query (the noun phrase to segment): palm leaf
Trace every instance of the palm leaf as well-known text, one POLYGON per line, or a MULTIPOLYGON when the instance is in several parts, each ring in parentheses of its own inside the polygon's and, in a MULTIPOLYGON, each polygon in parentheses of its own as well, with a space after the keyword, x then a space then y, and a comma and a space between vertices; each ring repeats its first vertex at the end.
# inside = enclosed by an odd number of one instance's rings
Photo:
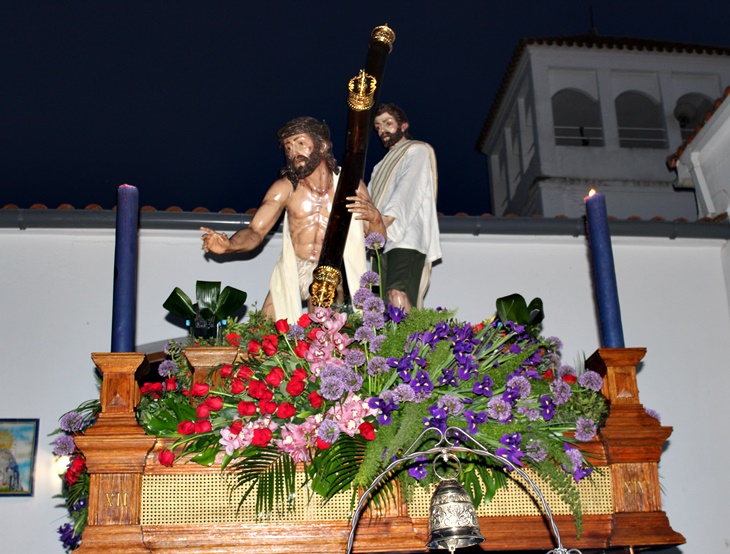
POLYGON ((194 306, 190 298, 177 286, 163 304, 163 307, 173 314, 188 320, 192 320, 196 315, 194 306))
POLYGON ((534 325, 541 323, 544 319, 545 313, 544 315, 543 302, 539 297, 535 297, 530 303, 528 307, 529 315, 529 324, 534 325))
POLYGON ((226 286, 221 293, 215 309, 215 316, 218 321, 222 320, 232 315, 243 306, 247 297, 247 293, 236 288, 228 286, 226 286))
POLYGON ((311 479, 310 483, 313 490, 322 496, 326 502, 338 493, 349 488, 353 482, 359 470, 365 454, 366 441, 361 437, 350 437, 343 434, 329 449, 318 452, 312 462, 310 474, 311 479))
POLYGON ((198 306, 198 311, 203 318, 207 320, 215 316, 216 309, 220 293, 221 282, 201 281, 196 281, 196 299, 198 306))
POLYGON ((529 315, 525 299, 519 294, 515 293, 507 296, 498 298, 496 302, 498 316, 503 323, 510 321, 521 324, 528 323, 529 315))
POLYGON ((482 459, 474 459, 473 462, 466 466, 461 478, 462 483, 473 499, 476 506, 488 503, 492 500, 498 489, 506 484, 507 477, 502 470, 488 460, 482 459))
POLYGON ((256 519, 265 519, 275 515, 282 515, 288 510, 293 509, 291 501, 295 491, 296 466, 290 456, 273 448, 248 448, 244 457, 231 466, 234 477, 234 482, 231 488, 231 493, 237 489, 244 489, 238 506, 239 510, 252 493, 256 490, 256 519))

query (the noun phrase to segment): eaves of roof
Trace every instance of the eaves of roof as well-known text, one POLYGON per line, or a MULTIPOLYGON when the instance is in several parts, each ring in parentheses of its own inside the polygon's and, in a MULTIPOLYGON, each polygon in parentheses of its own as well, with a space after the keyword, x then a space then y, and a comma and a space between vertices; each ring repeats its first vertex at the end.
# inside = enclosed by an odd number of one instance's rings
MULTIPOLYGON (((439 225, 441 234, 498 235, 575 236, 585 235, 584 218, 559 217, 552 218, 507 216, 497 217, 487 214, 480 216, 463 215, 439 216, 439 225)), ((44 229, 115 228, 116 214, 114 210, 89 209, 85 210, 61 209, 56 210, 30 209, 15 209, 6 207, 0 210, 0 228, 25 230, 33 228, 44 229)), ((730 240, 730 223, 726 220, 705 219, 694 222, 680 220, 668 221, 658 218, 646 220, 636 218, 621 220, 610 218, 610 232, 614 236, 715 239, 730 240)), ((199 210, 194 212, 141 210, 139 220, 139 229, 196 230, 203 225, 221 231, 233 232, 248 225, 253 217, 250 213, 242 214, 229 210, 217 213, 199 210)), ((281 232, 280 226, 273 232, 281 232)))
POLYGON ((713 104, 713 107, 705 113, 702 123, 698 124, 692 134, 687 137, 678 148, 676 152, 667 157, 666 162, 667 168, 670 170, 674 170, 677 166, 679 159, 687 148, 694 140, 698 134, 711 119, 730 94, 730 86, 725 88, 723 96, 717 98, 713 104))
POLYGON ((570 48, 598 49, 632 51, 707 55, 730 56, 730 48, 713 46, 625 37, 600 36, 593 30, 587 34, 570 36, 534 38, 525 38, 520 41, 514 51, 480 134, 475 147, 479 152, 495 119, 515 71, 527 47, 532 45, 545 46, 554 46, 570 48))

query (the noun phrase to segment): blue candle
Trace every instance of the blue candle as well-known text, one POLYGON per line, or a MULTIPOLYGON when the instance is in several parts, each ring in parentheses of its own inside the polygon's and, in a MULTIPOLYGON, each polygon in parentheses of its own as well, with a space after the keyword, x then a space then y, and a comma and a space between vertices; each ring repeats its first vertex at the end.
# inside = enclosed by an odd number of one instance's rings
POLYGON ((135 348, 136 302, 137 246, 138 214, 138 192, 135 187, 124 184, 118 187, 117 202, 115 245, 113 302, 111 352, 133 352, 135 348))
POLYGON ((624 348, 624 342, 616 277, 615 272, 605 199, 604 195, 593 191, 585 198, 587 230, 587 235, 591 258, 601 334, 602 347, 609 348, 624 348))

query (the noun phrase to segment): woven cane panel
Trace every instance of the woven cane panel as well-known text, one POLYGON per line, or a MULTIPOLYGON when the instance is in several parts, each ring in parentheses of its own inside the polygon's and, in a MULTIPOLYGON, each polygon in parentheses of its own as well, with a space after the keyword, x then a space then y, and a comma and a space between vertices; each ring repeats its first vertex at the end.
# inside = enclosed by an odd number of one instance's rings
MULTIPOLYGON (((147 525, 234 523, 256 523, 254 491, 238 510, 242 491, 235 491, 231 496, 226 474, 208 473, 187 475, 147 475, 143 476, 141 524, 147 525)), ((535 494, 519 475, 514 472, 506 487, 499 490, 491 503, 477 507, 477 515, 481 517, 538 516, 543 514, 535 494)), ((308 491, 302 487, 305 477, 303 473, 297 473, 297 487, 300 492, 295 499, 295 509, 276 517, 276 521, 330 521, 347 520, 351 513, 351 493, 347 492, 336 495, 326 505, 322 505, 318 495, 313 495, 308 503, 308 491)), ((596 468, 589 479, 585 479, 578 485, 584 515, 612 513, 613 506, 609 468, 596 468)), ((429 518, 430 500, 435 486, 428 490, 416 486, 412 499, 408 504, 408 516, 415 518, 429 518)), ((554 515, 571 515, 570 508, 542 480, 529 470, 525 470, 540 489, 554 515)))
MULTIPOLYGON (((238 506, 243 490, 236 490, 231 495, 227 479, 231 478, 224 474, 209 473, 186 475, 147 475, 143 476, 141 524, 149 525, 232 523, 256 523, 255 504, 255 490, 250 494, 239 510, 238 506)), ((326 521, 347 520, 351 511, 351 493, 347 492, 336 495, 326 505, 322 505, 320 495, 312 495, 311 501, 307 501, 310 493, 302 486, 306 475, 298 471, 296 480, 298 493, 295 499, 295 509, 276 517, 276 521, 326 521)))
MULTIPOLYGON (((521 476, 512 471, 506 487, 499 489, 490 503, 477 507, 477 516, 482 517, 539 516, 543 514, 542 505, 532 489, 521 476)), ((578 485, 584 515, 611 514, 613 510, 610 476, 610 469, 606 467, 594 468, 590 479, 583 479, 578 485)), ((553 515, 571 515, 572 513, 568 505, 560 499, 559 495, 548 487, 546 483, 530 470, 524 470, 541 491, 553 515)), ((408 504, 408 515, 413 518, 428 518, 429 514, 431 497, 435 488, 434 484, 429 490, 419 487, 414 492, 413 498, 408 504)))

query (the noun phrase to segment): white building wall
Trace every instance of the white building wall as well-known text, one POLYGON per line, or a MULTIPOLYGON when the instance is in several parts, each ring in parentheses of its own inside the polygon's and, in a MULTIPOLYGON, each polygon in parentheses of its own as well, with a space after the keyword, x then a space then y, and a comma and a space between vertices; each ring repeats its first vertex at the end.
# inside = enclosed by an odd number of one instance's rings
MULTIPOLYGON (((727 274, 730 269, 730 250, 722 240, 619 237, 613 241, 626 344, 649 349, 637 375, 643 404, 661 413, 663 424, 675 427, 660 464, 664 508, 674 529, 686 536, 688 543, 672 552, 690 554, 727 552, 730 541, 726 520, 730 505, 730 481, 724 478, 730 443, 724 408, 730 384, 726 351, 730 329, 727 274)), ((61 491, 47 434, 56 428, 59 415, 96 396, 90 353, 110 350, 114 243, 112 230, 0 229, 0 250, 3 254, 0 276, 2 391, 0 418, 40 418, 39 449, 35 475, 35 497, 0 498, 0 525, 3 541, 2 551, 11 554, 50 554, 63 552, 55 529, 64 522, 64 512, 53 497, 61 491)), ((457 307, 462 318, 473 322, 492 315, 496 298, 514 292, 543 299, 546 313, 544 334, 560 337, 564 343, 564 361, 571 364, 593 353, 600 344, 584 237, 443 235, 444 262, 435 267, 427 305, 457 307)), ((176 285, 193 294, 196 279, 218 280, 249 292, 249 304, 264 300, 269 272, 281 247, 278 235, 255 257, 222 263, 203 258, 198 232, 143 231, 140 236, 137 344, 183 336, 185 331, 166 321, 162 303, 176 285)))

